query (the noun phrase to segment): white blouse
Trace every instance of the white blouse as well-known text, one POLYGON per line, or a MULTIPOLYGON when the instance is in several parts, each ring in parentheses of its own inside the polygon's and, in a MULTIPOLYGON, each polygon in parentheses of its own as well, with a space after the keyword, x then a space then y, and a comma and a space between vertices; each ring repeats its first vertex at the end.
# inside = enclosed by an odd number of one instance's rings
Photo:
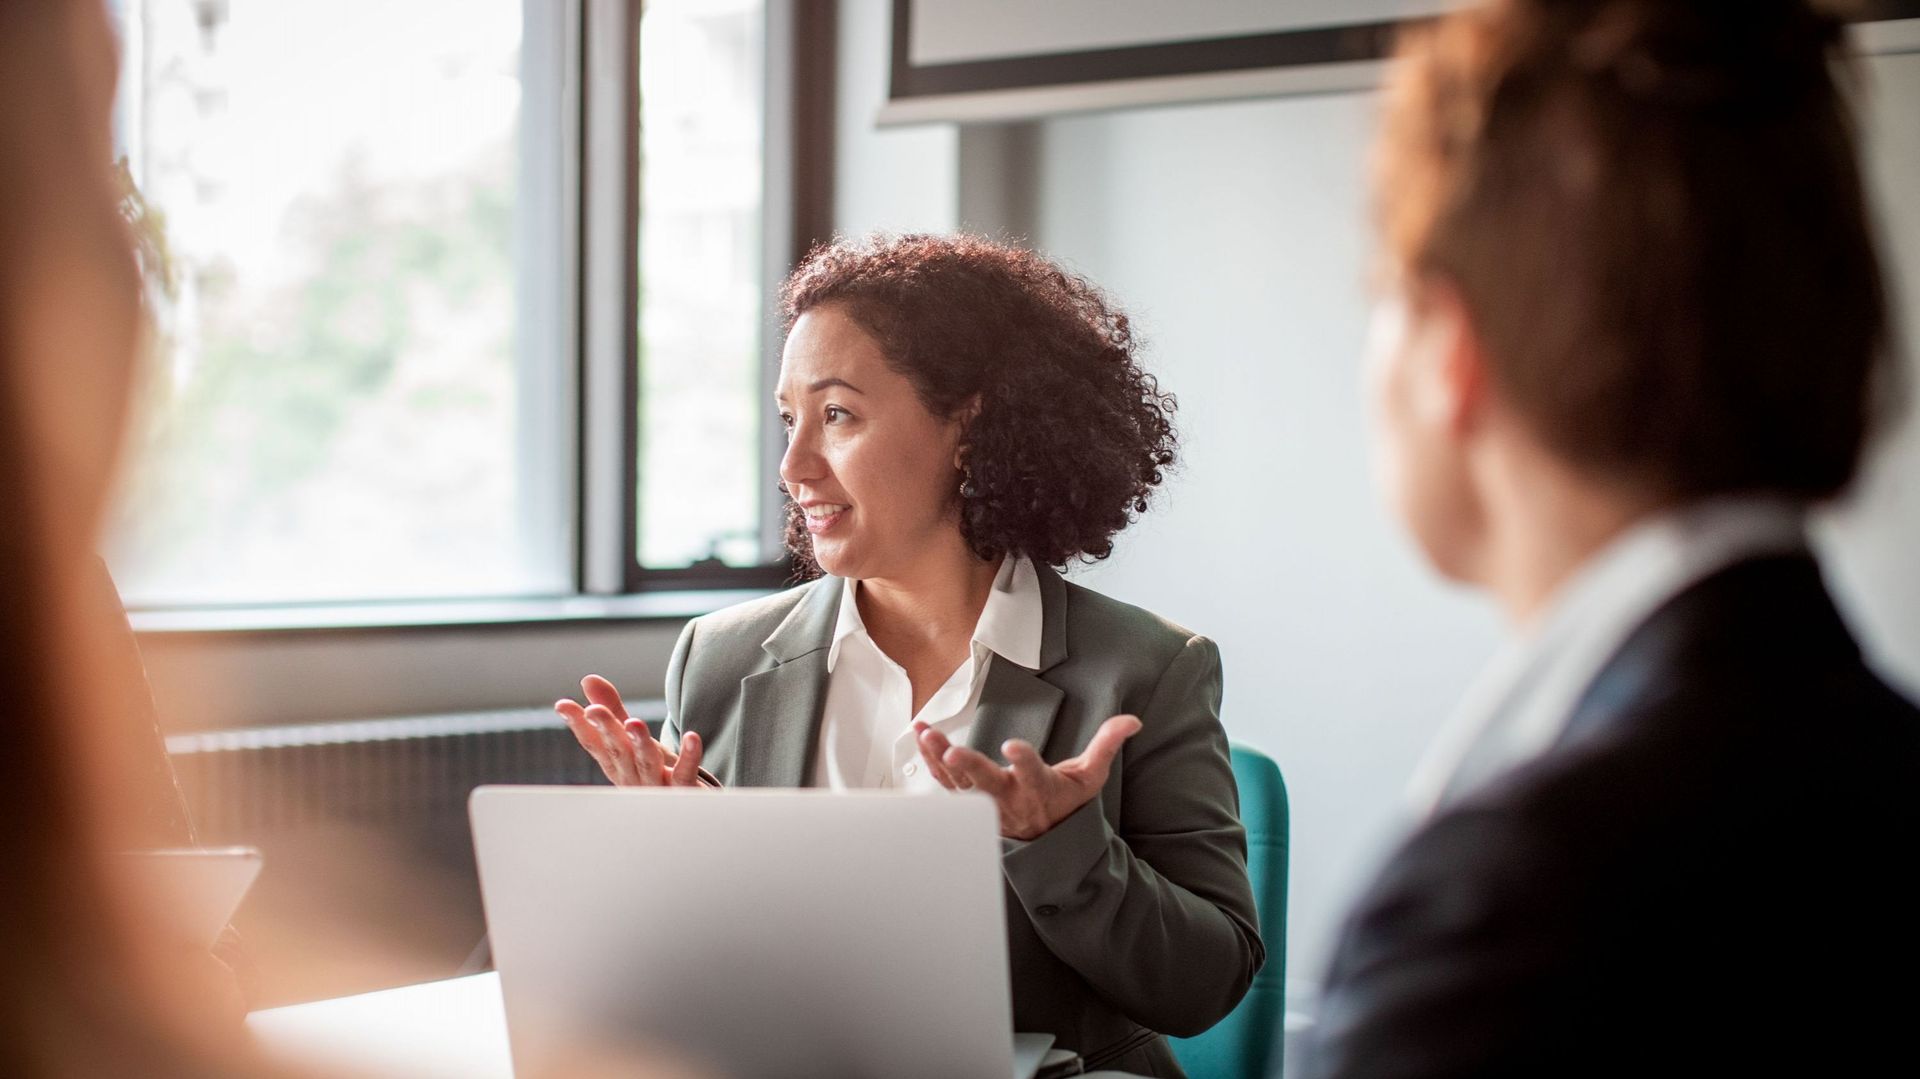
POLYGON ((881 651, 866 631, 856 600, 857 580, 843 580, 838 619, 827 661, 828 683, 812 776, 813 786, 832 789, 869 789, 942 790, 920 759, 911 723, 924 720, 956 744, 965 744, 993 656, 1033 670, 1038 668, 1043 625, 1042 602, 1036 570, 1027 559, 1012 555, 1003 561, 971 638, 970 654, 914 716, 911 685, 905 670, 881 651))

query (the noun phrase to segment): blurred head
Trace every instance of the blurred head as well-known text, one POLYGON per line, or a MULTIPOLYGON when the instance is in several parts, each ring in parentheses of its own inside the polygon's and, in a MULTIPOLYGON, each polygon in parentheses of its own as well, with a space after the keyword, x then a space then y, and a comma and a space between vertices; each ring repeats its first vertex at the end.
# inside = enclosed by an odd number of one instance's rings
POLYGON ((7 879, 0 891, 0 1073, 12 1075, 225 1074, 210 1065, 240 1034, 183 987, 179 955, 144 922, 142 898, 115 884, 109 854, 145 832, 128 799, 135 747, 113 706, 126 697, 110 636, 87 597, 101 523, 123 441, 140 325, 136 269, 113 175, 110 123, 116 63, 111 29, 101 0, 0 4, 0 377, 0 491, 6 492, 7 522, 0 532, 0 784, 0 861, 7 879))
POLYGON ((778 387, 779 409, 790 438, 780 475, 789 499, 788 543, 806 576, 821 571, 856 579, 899 576, 927 551, 956 544, 983 561, 1014 553, 1054 565, 1104 558, 1174 461, 1173 401, 1139 365, 1129 323, 1095 287, 1033 253, 971 237, 917 235, 841 242, 815 250, 789 279, 782 297, 789 330, 778 387))
POLYGON ((1522 437, 1581 480, 1653 506, 1724 495, 1761 493, 1817 503, 1843 493, 1857 469, 1889 371, 1887 314, 1844 89, 1841 22, 1798 0, 1488 0, 1408 33, 1386 92, 1374 194, 1384 253, 1370 364, 1384 485, 1440 570, 1462 576, 1486 507, 1474 496, 1473 446, 1487 437, 1522 437))
MULTIPOLYGON (((138 294, 130 240, 120 218, 111 169, 110 113, 115 65, 112 36, 99 2, 0 5, 0 146, 0 400, 0 486, 9 501, 0 600, 0 652, 8 717, 0 745, 0 767, 20 771, 0 778, 0 799, 25 791, 48 826, 8 829, 9 841, 32 847, 50 843, 49 857, 67 858, 88 822, 63 773, 86 748, 84 730, 62 730, 55 718, 68 709, 85 710, 104 699, 95 685, 54 689, 86 661, 87 627, 71 617, 93 550, 123 432, 138 325, 138 294)), ((21 850, 26 866, 39 864, 34 850, 21 850)), ((10 872, 24 862, 8 857, 10 872)))
POLYGON ((10 4, 0 11, 0 27, 10 45, 0 78, 7 142, 0 164, 0 304, 0 344, 12 413, 7 418, 15 452, 50 496, 36 502, 49 553, 90 556, 124 433, 140 325, 138 286, 130 236, 119 213, 110 122, 115 79, 115 44, 101 3, 82 0, 44 4, 10 4))

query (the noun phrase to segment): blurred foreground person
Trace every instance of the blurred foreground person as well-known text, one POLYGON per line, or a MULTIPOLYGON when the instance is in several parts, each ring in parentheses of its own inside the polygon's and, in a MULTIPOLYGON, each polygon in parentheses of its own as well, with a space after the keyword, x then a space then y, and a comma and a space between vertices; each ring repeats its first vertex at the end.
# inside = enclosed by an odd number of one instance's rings
POLYGON ((1892 375, 1883 285, 1864 205, 1840 23, 1799 0, 1494 0, 1410 34, 1388 89, 1377 199, 1387 262, 1369 361, 1384 487, 1437 571, 1491 593, 1519 638, 1476 687, 1415 782, 1430 816, 1366 892, 1335 954, 1309 1074, 1324 1077, 1859 1074, 1861 1062, 1903 1059, 1915 996, 1897 977, 1920 960, 1906 864, 1920 844, 1920 715, 1869 671, 1833 603, 1802 530, 1808 509, 1842 495, 1854 477, 1892 375))
MULTIPOLYGON (((0 525, 0 820, 0 1077, 206 1077, 287 1074, 282 1062, 267 1063, 248 1042, 231 974, 204 952, 188 953, 126 868, 121 852, 178 842, 188 834, 151 728, 127 723, 128 702, 145 700, 145 688, 95 553, 125 435, 142 328, 137 270, 111 167, 110 123, 116 63, 112 33, 101 0, 0 0, 0 495, 7 515, 0 525)), ((632 1057, 583 1047, 571 1075, 635 1075, 632 1057)), ((356 1074, 382 1074, 377 1062, 356 1074)))
POLYGON ((11 1076, 240 1074, 241 1030, 231 979, 207 955, 186 963, 172 936, 142 919, 148 907, 117 882, 111 852, 151 845, 154 828, 145 813, 154 752, 148 736, 129 738, 115 707, 133 694, 111 622, 98 618, 96 540, 123 434, 140 323, 136 271, 110 171, 114 44, 100 3, 0 2, 0 350, 0 480, 8 515, 0 539, 0 809, 9 826, 0 832, 0 1073, 11 1076))

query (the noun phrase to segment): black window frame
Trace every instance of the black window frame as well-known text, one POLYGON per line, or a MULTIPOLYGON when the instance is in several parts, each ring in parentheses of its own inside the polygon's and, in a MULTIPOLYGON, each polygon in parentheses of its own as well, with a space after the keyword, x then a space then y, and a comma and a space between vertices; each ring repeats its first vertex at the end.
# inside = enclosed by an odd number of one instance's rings
MULTIPOLYGON (((621 422, 617 467, 604 466, 619 493, 608 492, 606 473, 596 477, 587 394, 580 394, 575 590, 581 595, 782 588, 794 583, 794 568, 787 557, 757 567, 701 564, 680 568, 648 568, 639 558, 640 430, 640 344, 638 331, 640 202, 640 157, 638 40, 641 0, 609 0, 611 9, 596 15, 593 0, 586 0, 582 38, 604 33, 608 22, 624 47, 614 56, 583 50, 583 85, 591 88, 599 74, 595 63, 614 64, 623 100, 614 103, 583 93, 582 132, 591 139, 598 109, 618 109, 622 172, 615 180, 626 226, 619 231, 617 302, 621 340, 617 395, 621 422), (619 574, 608 572, 605 531, 616 527, 619 574)), ((832 234, 836 4, 768 0, 765 6, 766 90, 763 153, 761 392, 769 400, 777 374, 783 327, 775 306, 780 284, 811 248, 832 234)), ((784 439, 773 424, 760 425, 762 549, 777 550, 784 523, 784 499, 775 486, 784 439)), ((587 327, 608 314, 593 309, 589 242, 582 242, 582 343, 578 386, 591 387, 593 359, 585 339, 587 327)), ((592 169, 582 168, 582 213, 593 212, 592 169)))

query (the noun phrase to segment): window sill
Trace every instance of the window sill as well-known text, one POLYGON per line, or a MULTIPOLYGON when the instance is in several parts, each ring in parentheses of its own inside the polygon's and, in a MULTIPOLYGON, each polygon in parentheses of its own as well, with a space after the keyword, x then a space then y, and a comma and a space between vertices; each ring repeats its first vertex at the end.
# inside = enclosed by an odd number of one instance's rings
POLYGON ((774 589, 677 590, 604 597, 588 596, 298 604, 133 610, 128 615, 134 631, 142 635, 331 633, 444 628, 481 628, 684 620, 773 593, 774 589))

